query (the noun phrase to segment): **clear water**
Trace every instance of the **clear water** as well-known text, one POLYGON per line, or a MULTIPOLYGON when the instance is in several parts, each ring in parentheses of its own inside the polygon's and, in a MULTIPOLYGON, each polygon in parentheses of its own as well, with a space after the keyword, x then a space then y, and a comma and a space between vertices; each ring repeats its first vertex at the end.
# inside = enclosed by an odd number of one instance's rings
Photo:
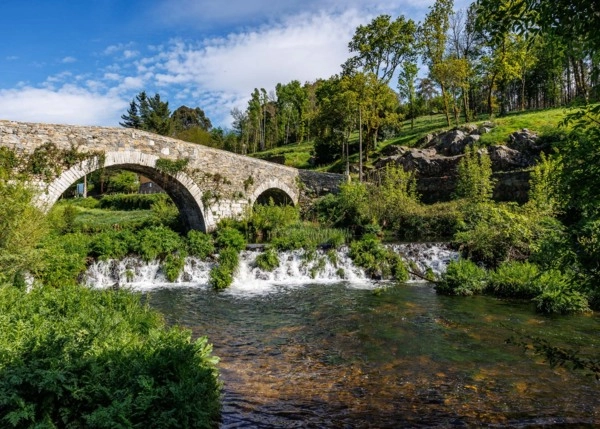
MULTIPOLYGON (((233 286, 222 292, 214 292, 207 284, 211 263, 188 259, 184 272, 175 284, 167 284, 158 262, 144 263, 131 257, 123 261, 98 262, 89 269, 83 282, 95 287, 119 285, 143 291, 151 305, 163 313, 168 322, 190 328, 195 336, 208 335, 220 360, 220 369, 224 392, 221 428, 306 428, 503 427, 529 428, 548 427, 600 427, 600 383, 588 375, 560 368, 552 369, 541 359, 505 341, 520 333, 546 338, 551 344, 578 349, 587 356, 600 355, 600 317, 594 315, 549 318, 537 315, 528 303, 512 303, 487 297, 455 298, 436 295, 431 284, 416 282, 400 285, 370 283, 342 252, 333 255, 322 252, 309 261, 302 252, 280 253, 280 267, 273 273, 263 272, 253 265, 257 252, 245 252, 233 286)), ((420 269, 441 273, 456 254, 437 244, 408 244, 395 246, 395 250, 417 263, 420 269)))
POLYGON ((221 427, 297 428, 497 427, 593 427, 600 424, 600 385, 593 377, 563 369, 552 369, 539 358, 505 342, 516 330, 546 338, 554 343, 581 349, 583 353, 598 356, 600 319, 595 316, 548 318, 536 315, 529 305, 509 303, 488 297, 456 298, 437 296, 429 284, 396 285, 378 291, 370 284, 339 282, 326 284, 275 285, 258 294, 252 285, 245 294, 243 286, 219 293, 203 287, 156 288, 146 293, 150 304, 164 314, 168 322, 188 327, 196 335, 208 335, 218 356, 224 389, 224 405, 221 427))

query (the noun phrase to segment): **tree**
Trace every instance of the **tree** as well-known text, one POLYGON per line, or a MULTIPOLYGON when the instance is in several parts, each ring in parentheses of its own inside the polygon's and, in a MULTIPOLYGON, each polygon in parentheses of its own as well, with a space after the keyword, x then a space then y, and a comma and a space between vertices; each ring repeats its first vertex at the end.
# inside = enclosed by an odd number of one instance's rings
POLYGON ((138 112, 138 106, 134 99, 133 101, 132 99, 129 109, 127 110, 127 114, 122 115, 121 118, 124 122, 120 122, 120 125, 126 128, 140 129, 142 125, 140 116, 138 112))
POLYGON ((409 114, 411 121, 411 129, 414 128, 414 120, 417 115, 416 108, 416 80, 418 73, 418 68, 416 64, 410 61, 405 61, 401 67, 398 79, 398 88, 400 96, 404 98, 408 101, 409 109, 409 114))
POLYGON ((453 4, 453 0, 436 0, 433 6, 430 7, 430 11, 421 25, 420 30, 421 41, 423 46, 423 60, 428 64, 431 78, 440 86, 442 97, 444 101, 444 108, 448 127, 450 125, 450 119, 447 92, 446 94, 447 84, 445 77, 449 75, 446 73, 444 60, 445 56, 447 40, 447 36, 450 26, 449 18, 452 13, 453 4))
POLYGON ((148 98, 145 91, 141 91, 132 101, 126 114, 120 117, 124 120, 119 124, 128 128, 134 128, 152 132, 162 135, 171 135, 172 127, 171 113, 168 106, 168 102, 163 102, 157 92, 152 98, 148 98))
POLYGON ((197 127, 205 131, 209 131, 212 127, 212 123, 208 117, 206 117, 205 113, 201 108, 197 107, 192 109, 184 105, 177 108, 173 113, 171 117, 173 122, 173 126, 175 133, 197 127))
POLYGON ((400 16, 393 21, 389 15, 380 15, 372 20, 370 24, 358 27, 351 41, 348 46, 351 53, 356 51, 356 55, 347 60, 343 67, 345 73, 361 69, 366 73, 373 73, 381 82, 389 83, 396 69, 402 61, 413 55, 416 36, 416 24, 411 20, 406 20, 404 16, 400 16))

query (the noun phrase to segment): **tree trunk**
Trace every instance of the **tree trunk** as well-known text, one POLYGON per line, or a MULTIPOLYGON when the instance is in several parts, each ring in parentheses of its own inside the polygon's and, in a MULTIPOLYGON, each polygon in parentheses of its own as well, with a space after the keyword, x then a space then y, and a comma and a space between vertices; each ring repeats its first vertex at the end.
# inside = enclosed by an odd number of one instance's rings
POLYGON ((447 126, 450 127, 451 123, 449 113, 449 108, 446 91, 444 83, 440 83, 441 90, 444 103, 445 117, 446 115, 447 122, 447 126))

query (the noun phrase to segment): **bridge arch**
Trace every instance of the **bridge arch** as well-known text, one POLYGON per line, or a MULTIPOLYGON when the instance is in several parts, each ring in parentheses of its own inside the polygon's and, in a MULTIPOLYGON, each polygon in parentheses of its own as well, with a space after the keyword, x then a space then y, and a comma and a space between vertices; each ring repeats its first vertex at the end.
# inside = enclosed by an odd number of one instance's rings
POLYGON ((84 160, 65 171, 47 186, 46 191, 38 197, 37 204, 42 210, 48 211, 58 200, 63 193, 74 183, 89 174, 101 168, 119 168, 141 174, 158 183, 171 198, 179 210, 183 222, 186 229, 195 229, 207 232, 216 229, 216 223, 211 212, 205 209, 202 200, 203 193, 191 177, 181 171, 174 175, 165 174, 157 170, 155 166, 159 157, 137 151, 106 152, 103 162, 97 157, 84 160))
POLYGON ((249 201, 251 206, 257 203, 267 203, 272 197, 276 204, 286 204, 290 201, 294 206, 298 204, 298 193, 294 190, 284 183, 276 179, 270 179, 260 184, 254 191, 251 196, 249 201))

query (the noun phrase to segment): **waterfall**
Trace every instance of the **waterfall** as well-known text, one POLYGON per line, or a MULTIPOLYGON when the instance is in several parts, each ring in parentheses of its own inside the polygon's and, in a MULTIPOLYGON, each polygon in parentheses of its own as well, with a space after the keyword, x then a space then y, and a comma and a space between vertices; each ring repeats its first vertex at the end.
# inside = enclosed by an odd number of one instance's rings
MULTIPOLYGON (((351 287, 373 287, 373 282, 367 277, 362 269, 355 266, 348 255, 348 248, 319 250, 312 252, 301 250, 278 252, 279 266, 271 272, 262 270, 255 263, 260 250, 248 250, 241 252, 239 268, 227 293, 263 293, 282 286, 293 287, 311 283, 330 283, 345 282, 351 287)), ((104 288, 119 286, 142 290, 160 287, 208 287, 210 269, 214 266, 214 261, 203 261, 193 257, 186 258, 183 270, 175 282, 168 282, 158 260, 147 262, 135 256, 130 256, 120 260, 96 261, 90 265, 82 277, 80 282, 91 287, 104 288)), ((389 245, 396 252, 400 254, 408 261, 412 261, 423 274, 429 269, 436 275, 442 274, 450 261, 458 257, 458 253, 449 249, 447 245, 438 243, 406 243, 389 245)), ((410 281, 421 281, 416 276, 410 281)))

